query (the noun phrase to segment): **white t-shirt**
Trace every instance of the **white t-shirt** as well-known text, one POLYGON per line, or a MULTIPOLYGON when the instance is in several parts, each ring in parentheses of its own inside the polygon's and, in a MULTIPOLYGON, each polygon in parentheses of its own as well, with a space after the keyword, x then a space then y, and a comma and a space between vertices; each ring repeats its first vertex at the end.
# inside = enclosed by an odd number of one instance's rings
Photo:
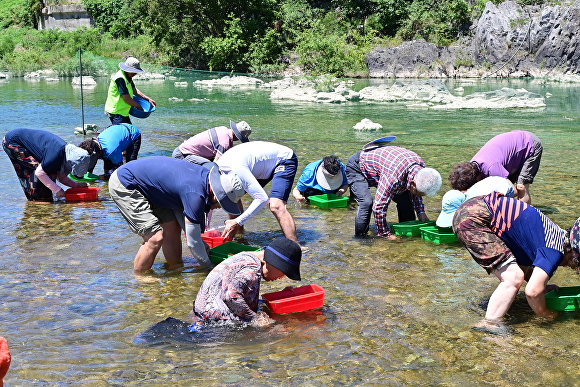
POLYGON ((239 216, 235 220, 238 224, 242 225, 266 205, 268 201, 268 196, 265 191, 258 182, 257 179, 267 179, 272 176, 277 165, 283 160, 290 159, 294 154, 293 150, 285 146, 270 142, 260 141, 252 141, 234 146, 223 154, 216 163, 220 168, 221 171, 227 173, 232 172, 236 173, 243 185, 245 191, 254 199, 250 206, 239 216))

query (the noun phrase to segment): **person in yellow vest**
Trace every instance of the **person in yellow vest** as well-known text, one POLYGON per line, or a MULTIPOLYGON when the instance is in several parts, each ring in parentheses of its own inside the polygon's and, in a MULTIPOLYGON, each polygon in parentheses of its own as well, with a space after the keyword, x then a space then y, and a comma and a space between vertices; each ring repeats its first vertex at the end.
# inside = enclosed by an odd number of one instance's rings
POLYGON ((110 118, 112 125, 118 125, 124 123, 132 124, 129 116, 129 112, 132 106, 142 111, 143 109, 138 103, 132 99, 134 95, 138 96, 148 101, 151 105, 156 106, 155 101, 147 96, 135 87, 132 79, 136 74, 145 72, 141 68, 139 60, 131 56, 127 56, 124 62, 119 63, 120 70, 111 77, 107 99, 105 105, 105 114, 110 118))

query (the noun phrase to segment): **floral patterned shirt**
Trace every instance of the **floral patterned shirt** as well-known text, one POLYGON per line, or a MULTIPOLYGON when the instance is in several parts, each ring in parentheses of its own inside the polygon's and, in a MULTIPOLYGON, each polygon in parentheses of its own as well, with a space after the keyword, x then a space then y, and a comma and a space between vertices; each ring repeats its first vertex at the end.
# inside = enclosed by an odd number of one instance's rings
POLYGON ((262 268, 261 261, 253 254, 249 252, 241 252, 223 261, 212 270, 204 281, 194 303, 194 311, 197 321, 204 322, 222 320, 235 320, 245 322, 251 321, 256 315, 258 307, 260 283, 262 278, 262 268))

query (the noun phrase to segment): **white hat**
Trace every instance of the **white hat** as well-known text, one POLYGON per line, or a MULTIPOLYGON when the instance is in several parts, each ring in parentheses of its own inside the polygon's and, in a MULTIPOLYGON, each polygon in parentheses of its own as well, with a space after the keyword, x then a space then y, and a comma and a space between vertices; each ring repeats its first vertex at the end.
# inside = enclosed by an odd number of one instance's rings
POLYGON ((133 73, 141 73, 145 71, 141 69, 139 60, 134 57, 130 56, 126 58, 125 62, 123 62, 119 63, 119 67, 126 72, 133 73))
POLYGON ((440 227, 451 227, 453 222, 453 218, 456 211, 463 202, 465 202, 468 198, 466 194, 458 190, 450 190, 443 196, 442 201, 442 208, 441 212, 436 221, 436 225, 440 227))
POLYGON ((249 141, 248 137, 251 133, 252 130, 250 126, 247 122, 243 121, 241 121, 236 124, 234 121, 230 120, 230 127, 234 133, 237 139, 244 143, 249 141))
POLYGON ((240 211, 237 203, 245 193, 242 183, 238 176, 234 172, 226 173, 221 173, 218 166, 214 164, 210 171, 210 186, 220 205, 227 213, 234 215, 239 215, 240 211))
POLYGON ((322 161, 317 168, 316 175, 316 180, 319 185, 326 190, 333 191, 337 190, 342 186, 343 180, 342 172, 340 169, 337 174, 333 175, 324 169, 324 164, 322 161))

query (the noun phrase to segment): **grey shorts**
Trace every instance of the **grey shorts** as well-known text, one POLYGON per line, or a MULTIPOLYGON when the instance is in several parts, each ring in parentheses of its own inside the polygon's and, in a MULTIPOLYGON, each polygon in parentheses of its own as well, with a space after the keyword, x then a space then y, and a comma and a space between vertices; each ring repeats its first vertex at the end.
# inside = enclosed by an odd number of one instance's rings
POLYGON ((529 184, 533 183, 534 178, 537 173, 539 169, 543 148, 541 141, 534 133, 530 133, 533 139, 534 151, 532 155, 526 159, 522 166, 521 170, 517 173, 508 177, 509 180, 517 184, 529 184))
POLYGON ((213 161, 197 155, 191 154, 183 154, 180 150, 178 146, 173 152, 172 155, 173 158, 182 159, 194 164, 202 165, 208 163, 213 161))
POLYGON ((162 230, 161 224, 176 220, 173 210, 169 208, 160 207, 150 203, 138 190, 130 190, 121 184, 115 171, 111 176, 108 183, 110 195, 133 232, 141 236, 145 236, 152 233, 162 230))

